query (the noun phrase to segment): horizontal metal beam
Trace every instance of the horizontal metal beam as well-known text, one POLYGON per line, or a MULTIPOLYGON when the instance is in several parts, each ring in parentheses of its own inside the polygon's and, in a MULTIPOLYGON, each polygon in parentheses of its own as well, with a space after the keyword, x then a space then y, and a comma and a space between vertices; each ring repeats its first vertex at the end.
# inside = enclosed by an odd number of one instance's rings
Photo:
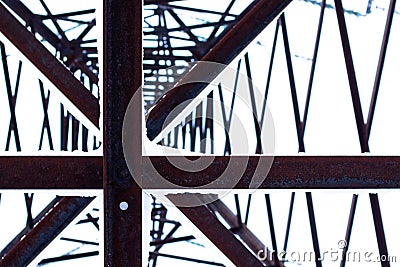
MULTIPOLYGON (((268 175, 265 173, 265 179, 259 188, 272 189, 280 189, 284 188, 293 189, 299 188, 314 189, 370 188, 370 189, 385 188, 400 188, 400 157, 380 156, 278 156, 275 157, 268 175)), ((143 167, 147 170, 155 170, 166 180, 177 185, 188 187, 195 187, 207 184, 218 178, 227 168, 229 161, 235 165, 235 162, 240 162, 247 161, 247 166, 244 171, 238 170, 235 174, 235 168, 231 169, 232 173, 239 176, 235 188, 240 189, 248 188, 253 177, 256 168, 260 161, 261 157, 257 156, 246 157, 240 156, 225 157, 221 156, 215 157, 209 156, 209 160, 203 158, 204 162, 212 162, 207 168, 199 172, 187 172, 174 166, 171 162, 177 165, 178 159, 173 157, 168 158, 159 156, 154 156, 149 158, 151 164, 143 167)), ((145 171, 142 178, 146 183, 146 188, 160 188, 160 180, 155 179, 154 172, 150 171, 145 171)), ((198 157, 186 157, 184 161, 193 160, 199 159, 198 157)), ((162 188, 176 188, 176 186, 169 186, 164 184, 162 188)), ((219 188, 224 188, 224 184, 219 183, 219 188)), ((143 163, 149 164, 147 160, 143 160, 143 163)))
POLYGON ((98 99, 87 89, 84 86, 64 65, 58 60, 36 39, 34 35, 30 32, 6 9, 2 3, 0 3, 0 30, 4 35, 23 54, 72 102, 96 127, 99 127, 99 119, 100 111, 98 99))
MULTIPOLYGON (((276 156, 270 171, 260 188, 311 188, 369 188, 373 189, 380 188, 400 188, 400 157, 390 156, 276 156)), ((103 188, 102 179, 102 156, 90 157, 42 156, 32 157, 0 156, 0 189, 99 189, 103 188)), ((142 162, 151 162, 151 166, 166 179, 176 184, 191 187, 207 184, 220 175, 225 169, 229 160, 237 161, 239 156, 224 157, 220 156, 216 157, 205 171, 196 173, 182 171, 173 166, 167 158, 159 156, 152 156, 142 162)), ((250 156, 248 161, 246 170, 240 175, 240 179, 235 188, 248 188, 255 169, 260 160, 259 156, 250 156)), ((144 165, 143 180, 146 180, 146 187, 153 188, 159 188, 156 180, 146 170, 149 166, 144 165)))
POLYGON ((103 183, 102 178, 103 176, 102 157, 60 156, 0 156, 0 188, 3 189, 103 189, 103 183))
MULTIPOLYGON (((230 230, 225 227, 217 218, 215 214, 206 206, 201 204, 200 200, 196 201, 200 204, 195 207, 178 207, 179 210, 223 253, 230 259, 235 266, 243 267, 252 266, 264 267, 264 264, 239 241, 230 230)), ((194 200, 190 201, 195 204, 196 198, 195 194, 187 194, 168 195, 168 198, 174 203, 180 203, 183 197, 186 200, 189 198, 194 200)))
POLYGON ((94 197, 63 197, 60 201, 30 232, 10 251, 0 261, 0 266, 26 266, 50 244, 56 237, 59 234, 65 229, 80 212, 90 204, 94 197))
MULTIPOLYGON (((229 64, 235 58, 248 46, 250 42, 256 38, 262 31, 292 0, 256 0, 254 5, 250 9, 246 9, 246 12, 238 21, 209 51, 200 61, 206 61, 215 62, 223 64, 229 64)), ((147 133, 150 140, 155 139, 166 125, 164 125, 169 114, 177 107, 181 104, 191 100, 195 98, 207 87, 207 83, 190 83, 194 80, 190 77, 206 77, 205 81, 212 81, 224 69, 208 70, 197 70, 196 65, 182 80, 180 84, 184 86, 178 86, 168 91, 152 109, 148 115, 146 124, 147 128, 147 133)))

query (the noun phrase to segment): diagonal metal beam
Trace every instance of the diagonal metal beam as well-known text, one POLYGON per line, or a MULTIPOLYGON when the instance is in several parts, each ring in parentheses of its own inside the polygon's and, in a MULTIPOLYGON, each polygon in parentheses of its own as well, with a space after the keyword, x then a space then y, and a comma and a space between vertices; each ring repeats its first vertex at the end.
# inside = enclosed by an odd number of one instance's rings
MULTIPOLYGON (((208 206, 208 208, 215 213, 218 213, 229 226, 234 233, 238 236, 255 255, 262 257, 262 261, 264 265, 271 266, 284 266, 277 258, 274 254, 277 253, 277 250, 272 251, 268 249, 264 243, 258 239, 258 237, 251 232, 247 226, 242 224, 239 226, 235 220, 236 215, 219 199, 206 205, 208 206)), ((201 195, 200 197, 205 200, 210 196, 208 195, 201 195)))
MULTIPOLYGON (((211 210, 206 206, 201 204, 199 200, 196 201, 200 204, 195 207, 177 207, 209 240, 214 243, 216 247, 230 259, 235 266, 243 267, 248 266, 262 267, 265 265, 253 254, 235 237, 233 233, 222 224, 211 210)), ((192 194, 180 194, 178 195, 168 195, 168 198, 174 203, 180 202, 184 197, 186 201, 188 197, 194 201, 196 197, 192 194)), ((235 215, 232 216, 235 223, 237 222, 235 215)))
POLYGON ((63 197, 58 204, 30 231, 26 235, 23 239, 18 242, 4 257, 0 262, 0 266, 26 266, 50 244, 56 237, 59 234, 70 224, 75 217, 79 215, 82 210, 90 204, 94 197, 63 197))
MULTIPOLYGON (((58 51, 60 51, 62 56, 65 56, 69 59, 65 61, 66 65, 70 67, 74 64, 76 66, 89 77, 90 81, 98 84, 98 78, 87 65, 87 58, 78 60, 74 60, 78 56, 84 56, 86 53, 89 54, 97 53, 97 50, 93 51, 89 51, 86 47, 84 48, 79 45, 82 40, 80 36, 72 42, 67 39, 64 32, 60 32, 61 38, 60 38, 54 33, 44 24, 43 20, 48 19, 55 21, 55 19, 60 18, 61 19, 65 17, 83 14, 93 13, 95 9, 82 11, 72 12, 56 15, 50 15, 44 16, 35 14, 19 0, 2 0, 6 5, 21 18, 26 22, 26 25, 30 27, 33 33, 37 32, 58 51), (70 49, 72 45, 74 49, 70 49)), ((82 38, 95 24, 95 21, 93 20, 82 34, 82 38)))
POLYGON ((83 114, 97 127, 99 127, 99 118, 100 112, 98 100, 84 87, 82 83, 77 80, 72 73, 63 66, 61 62, 56 59, 34 36, 31 32, 30 32, 6 9, 2 3, 0 3, 0 25, 1 33, 14 44, 16 48, 20 51, 57 87, 83 114))
MULTIPOLYGON (((244 48, 248 46, 251 41, 292 1, 290 0, 279 0, 275 1, 265 0, 256 0, 251 9, 246 11, 245 15, 241 17, 239 21, 223 36, 201 60, 215 62, 223 64, 229 64, 244 48)), ((148 115, 146 124, 147 128, 147 133, 150 140, 155 139, 161 132, 168 116, 171 112, 182 103, 189 101, 196 97, 207 87, 207 83, 193 83, 188 85, 178 86, 170 90, 152 109, 148 115)), ((184 77, 180 84, 185 84, 185 81, 191 81, 191 75, 205 77, 205 81, 211 81, 224 69, 216 70, 196 70, 196 67, 193 67, 189 74, 184 77)))
MULTIPOLYGON (((16 246, 19 242, 31 229, 30 227, 26 226, 25 227, 20 233, 16 235, 12 241, 0 252, 0 259, 4 257, 7 253, 9 253, 12 248, 16 246)), ((57 196, 33 219, 33 225, 34 225, 40 221, 46 214, 58 204, 61 199, 61 197, 57 196)))

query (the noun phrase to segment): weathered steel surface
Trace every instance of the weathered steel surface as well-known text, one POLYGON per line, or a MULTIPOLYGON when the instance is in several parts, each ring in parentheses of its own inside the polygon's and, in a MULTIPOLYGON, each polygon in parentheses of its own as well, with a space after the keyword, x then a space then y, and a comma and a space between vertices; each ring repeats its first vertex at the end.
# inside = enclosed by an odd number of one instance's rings
MULTIPOLYGON (((198 200, 199 206, 193 207, 178 207, 183 214, 190 219, 193 224, 208 238, 213 242, 218 249, 219 249, 237 266, 243 267, 248 266, 255 266, 262 267, 265 265, 253 254, 235 237, 233 233, 226 228, 217 218, 213 212, 208 207, 204 205, 198 200)), ((196 196, 192 194, 178 194, 176 195, 168 195, 168 198, 174 203, 181 202, 182 198, 189 199, 187 198, 193 199, 192 202, 194 203, 196 196)))
MULTIPOLYGON (((368 188, 372 189, 381 188, 396 188, 400 187, 400 157, 380 156, 277 156, 274 159, 271 169, 259 188, 273 188, 277 189, 286 188, 307 188, 305 189, 318 188, 368 188)), ((195 187, 207 184, 219 177, 225 170, 230 160, 235 161, 235 158, 240 156, 225 157, 219 156, 214 159, 209 167, 200 172, 186 172, 173 166, 167 158, 154 156, 150 158, 152 165, 157 171, 162 176, 167 180, 177 185, 189 187, 195 187)), ((240 179, 235 188, 248 188, 260 158, 259 156, 252 156, 248 158, 247 167, 243 173, 238 173, 240 179)), ((144 173, 143 179, 149 188, 158 186, 158 182, 144 173)), ((197 157, 187 157, 194 159, 197 157)))
MULTIPOLYGON (((263 30, 292 0, 281 0, 277 1, 263 0, 257 0, 250 10, 246 10, 246 14, 231 28, 229 32, 224 35, 201 60, 215 62, 223 64, 228 64, 263 30)), ((170 90, 151 110, 147 118, 147 134, 150 140, 153 140, 162 130, 168 115, 179 105, 198 96, 207 85, 206 83, 192 83, 185 86, 178 86, 170 90)), ((204 69, 196 72, 196 66, 191 70, 198 78, 198 74, 206 76, 206 80, 213 80, 223 70, 206 70, 210 72, 206 74, 204 69)), ((190 75, 187 75, 180 84, 185 84, 185 79, 191 81, 190 75)))
POLYGON ((27 234, 15 247, 8 252, 0 262, 0 266, 5 266, 9 267, 14 266, 26 266, 41 252, 60 234, 85 207, 90 204, 94 197, 63 197, 57 205, 31 230, 27 234))
MULTIPOLYGON (((142 1, 138 0, 124 1, 117 1, 105 0, 104 5, 105 22, 104 35, 104 61, 105 78, 103 82, 104 88, 104 156, 103 160, 104 172, 105 232, 104 236, 105 256, 105 266, 142 266, 142 233, 141 229, 142 215, 142 190, 133 180, 125 161, 122 143, 122 129, 124 116, 129 102, 134 94, 142 86, 142 1)), ((135 145, 138 153, 132 156, 137 159, 141 159, 141 131, 142 101, 134 107, 136 117, 132 122, 137 128, 132 137, 136 141, 135 145)))
POLYGON ((33 34, 26 29, 4 6, 4 5, 0 3, 0 28, 5 37, 11 41, 15 47, 25 55, 54 85, 81 111, 95 126, 99 127, 99 118, 100 112, 98 100, 84 87, 82 83, 78 81, 70 71, 58 60, 35 38, 33 34))
POLYGON ((88 156, 84 157, 78 156, 0 156, 0 188, 5 189, 101 189, 103 176, 102 169, 102 157, 88 156))

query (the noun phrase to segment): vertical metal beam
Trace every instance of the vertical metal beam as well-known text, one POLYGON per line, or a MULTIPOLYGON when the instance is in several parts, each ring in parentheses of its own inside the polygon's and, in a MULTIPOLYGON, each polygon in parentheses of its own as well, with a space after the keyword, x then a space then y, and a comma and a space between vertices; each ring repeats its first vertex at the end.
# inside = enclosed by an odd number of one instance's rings
MULTIPOLYGON (((141 218, 142 204, 141 188, 134 182, 124 158, 122 142, 122 130, 124 115, 129 102, 136 91, 142 87, 142 0, 136 0, 122 1, 104 0, 104 9, 104 65, 105 70, 104 91, 104 142, 103 151, 105 211, 105 266, 142 266, 141 218)), ((135 111, 133 123, 135 127, 134 140, 133 145, 136 150, 134 158, 141 159, 141 129, 142 103, 138 102, 134 107, 135 111)))
POLYGON ((8 252, 0 262, 0 266, 26 266, 55 239, 57 235, 61 233, 84 208, 88 206, 95 197, 63 197, 59 203, 28 233, 8 252))

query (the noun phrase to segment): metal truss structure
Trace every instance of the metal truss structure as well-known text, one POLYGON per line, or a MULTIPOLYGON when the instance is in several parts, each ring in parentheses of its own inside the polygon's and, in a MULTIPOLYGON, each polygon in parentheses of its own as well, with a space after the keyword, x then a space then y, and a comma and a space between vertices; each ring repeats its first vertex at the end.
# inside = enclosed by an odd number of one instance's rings
MULTIPOLYGON (((180 0, 103 1, 103 76, 99 81, 100 66, 97 47, 95 7, 81 8, 79 4, 68 6, 61 13, 53 2, 40 0, 36 6, 17 0, 2 0, 0 4, 1 62, 10 117, 7 129, 5 151, 24 151, 24 144, 34 143, 33 150, 83 152, 78 155, 6 155, 0 157, 0 189, 103 190, 103 208, 92 207, 94 196, 56 196, 36 214, 32 211, 34 196, 41 194, 24 193, 27 225, 0 251, 0 266, 25 266, 35 261, 39 265, 103 255, 105 266, 146 266, 160 266, 160 258, 214 266, 226 266, 218 260, 163 253, 162 248, 195 240, 194 234, 176 236, 181 224, 178 218, 170 218, 167 207, 154 198, 151 213, 152 228, 150 233, 143 233, 142 189, 132 178, 137 175, 148 182, 148 189, 174 189, 177 185, 188 189, 213 183, 234 162, 245 162, 244 170, 236 170, 239 175, 232 202, 212 199, 212 194, 167 194, 168 198, 217 249, 235 266, 284 266, 288 262, 278 257, 278 252, 287 251, 296 197, 303 193, 291 192, 282 250, 278 245, 275 219, 270 193, 264 194, 271 243, 266 244, 249 225, 252 195, 240 190, 252 188, 252 180, 258 173, 260 165, 271 163, 271 169, 258 185, 260 189, 304 189, 315 265, 322 266, 314 196, 310 189, 354 189, 399 188, 400 159, 394 156, 275 156, 272 162, 265 144, 268 128, 267 106, 271 101, 270 94, 274 86, 273 77, 280 45, 288 78, 283 84, 288 85, 298 153, 305 153, 307 145, 305 135, 313 88, 316 82, 317 65, 327 12, 335 15, 344 60, 355 124, 361 154, 370 152, 369 143, 383 75, 390 34, 394 17, 396 0, 391 0, 385 12, 386 17, 367 118, 363 111, 347 20, 351 16, 367 16, 371 13, 373 1, 366 1, 366 13, 344 8, 342 0, 326 1, 301 1, 310 8, 318 8, 314 39, 309 41, 312 56, 307 58, 309 69, 303 111, 301 106, 290 33, 291 0, 253 0, 236 9, 237 0, 226 1, 220 11, 197 7, 180 0), (196 172, 186 171, 176 167, 167 156, 142 155, 142 124, 146 125, 148 138, 164 146, 187 149, 193 152, 215 154, 201 157, 211 162, 206 169, 196 172), (18 94, 23 79, 34 80, 42 113, 38 146, 27 133, 17 128, 25 119, 17 112, 18 94), (213 62, 232 66, 250 78, 245 86, 239 84, 238 76, 234 77, 232 94, 227 94, 222 82, 210 89, 206 83, 189 83, 200 67, 194 61, 213 62), (237 123, 235 113, 241 112, 237 97, 241 89, 248 98, 250 105, 252 135, 246 137, 255 141, 249 156, 234 156, 235 138, 230 130, 237 123), (253 81, 256 62, 250 48, 265 29, 272 29, 269 60, 265 65, 266 81, 262 96, 256 94, 253 81), (132 145, 136 148, 132 157, 135 164, 141 162, 139 173, 131 173, 125 158, 122 139, 124 115, 132 98, 134 104, 132 145), (104 230, 104 253, 97 248, 101 242, 59 235, 70 225, 93 225, 96 231, 104 230), (97 249, 43 257, 43 251, 56 239, 97 249), (184 119, 171 126, 170 113, 197 101, 184 119), (149 165, 174 186, 161 186, 154 180, 153 173, 144 171, 149 165), (144 234, 152 237, 148 259, 142 257, 144 234), (63 94, 52 104, 48 87, 54 87, 63 94), (59 107, 60 131, 55 133, 52 118, 59 107), (38 76, 24 74, 26 62, 34 67, 38 76), (25 60, 14 60, 8 52, 16 50, 25 60), (177 204, 188 200, 199 205, 184 208, 177 204), (222 121, 224 132, 218 135, 216 121, 222 121), (98 211, 104 209, 104 226, 100 225, 98 211), (259 250, 272 255, 261 260, 259 250), (142 121, 142 99, 147 121, 142 121), (20 141, 25 134, 30 142, 20 141), (102 156, 97 155, 99 148, 103 149, 102 156)), ((378 194, 370 192, 369 198, 379 255, 389 257, 387 241, 378 194)), ((352 194, 344 241, 350 245, 359 194, 352 194)), ((222 69, 205 71, 206 79, 211 81, 223 72, 222 69)), ((347 245, 342 252, 340 266, 346 266, 347 245)), ((216 189, 230 189, 230 185, 222 182, 216 189)), ((196 161, 198 156, 175 158, 196 161)), ((389 261, 381 261, 381 266, 391 266, 389 261)))

